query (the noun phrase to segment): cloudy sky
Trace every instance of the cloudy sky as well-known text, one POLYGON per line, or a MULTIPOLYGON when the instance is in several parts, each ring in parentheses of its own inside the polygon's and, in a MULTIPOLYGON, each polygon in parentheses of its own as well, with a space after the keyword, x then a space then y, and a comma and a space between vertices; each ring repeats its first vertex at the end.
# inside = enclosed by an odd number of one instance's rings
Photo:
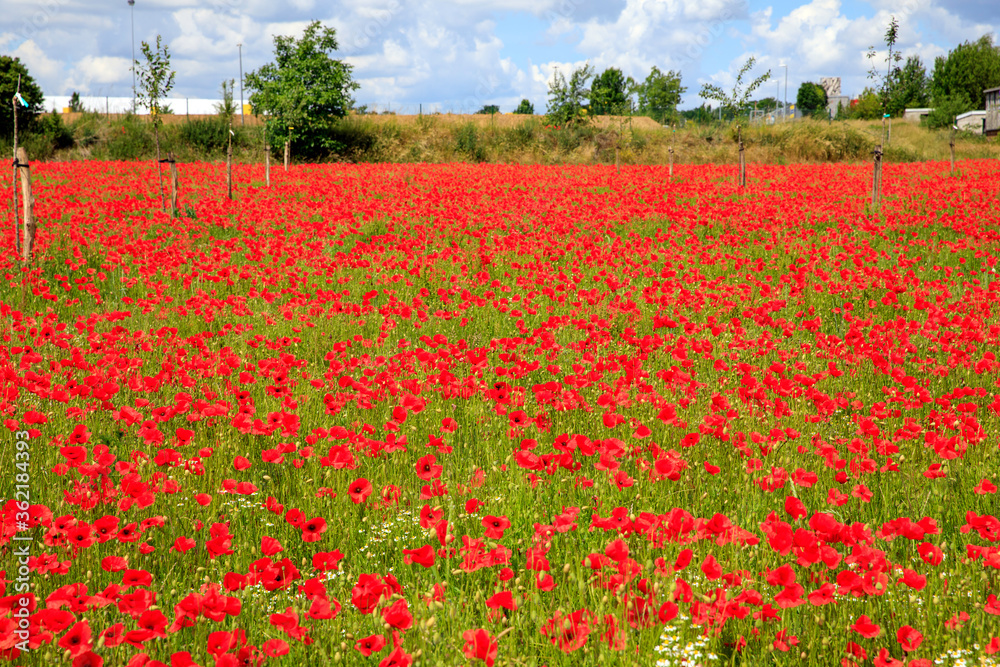
POLYGON ((752 76, 771 70, 774 79, 763 87, 760 96, 784 93, 785 69, 778 65, 787 62, 788 96, 793 101, 799 83, 827 76, 841 76, 844 94, 856 96, 866 84, 868 46, 880 44, 891 14, 901 21, 900 44, 904 55, 920 55, 930 72, 934 59, 960 43, 1000 31, 1000 3, 996 0, 660 0, 353 0, 349 2, 317 2, 313 0, 137 0, 131 10, 126 0, 5 0, 0 26, 0 53, 21 57, 50 100, 77 91, 84 95, 132 97, 130 18, 134 18, 136 54, 142 40, 153 42, 159 33, 169 46, 177 76, 173 98, 218 98, 221 80, 239 77, 238 44, 242 44, 243 68, 248 72, 273 59, 273 35, 299 35, 310 20, 319 20, 337 29, 341 57, 354 66, 357 103, 405 112, 432 110, 470 112, 492 102, 509 112, 523 96, 531 100, 539 113, 545 110, 547 84, 556 68, 565 73, 588 62, 599 71, 612 66, 639 80, 655 65, 662 70, 680 70, 687 90, 681 108, 698 106, 700 86, 709 81, 729 90, 741 65, 752 55, 759 61, 752 76))

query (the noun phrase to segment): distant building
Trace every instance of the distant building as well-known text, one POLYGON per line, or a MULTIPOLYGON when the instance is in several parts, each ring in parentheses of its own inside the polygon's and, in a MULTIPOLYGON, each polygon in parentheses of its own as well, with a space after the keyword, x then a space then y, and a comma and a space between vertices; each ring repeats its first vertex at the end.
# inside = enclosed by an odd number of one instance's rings
POLYGON ((837 117, 838 107, 847 108, 851 105, 851 101, 849 97, 842 94, 840 77, 820 77, 820 86, 826 91, 827 99, 827 106, 829 117, 837 117))
POLYGON ((903 115, 903 120, 909 122, 918 124, 932 112, 934 108, 905 108, 903 115))
POLYGON ((984 133, 988 136, 996 136, 1000 131, 1000 88, 992 88, 984 91, 985 99, 985 116, 984 133))
POLYGON ((984 134, 986 121, 986 111, 980 110, 973 110, 957 116, 955 124, 960 131, 967 131, 976 134, 984 134))

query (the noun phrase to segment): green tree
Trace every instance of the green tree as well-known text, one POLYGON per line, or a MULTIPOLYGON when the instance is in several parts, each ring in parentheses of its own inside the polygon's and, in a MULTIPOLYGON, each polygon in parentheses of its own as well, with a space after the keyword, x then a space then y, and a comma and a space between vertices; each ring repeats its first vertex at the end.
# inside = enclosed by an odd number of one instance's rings
POLYGON ((273 147, 281 147, 286 140, 291 140, 297 153, 310 157, 318 157, 343 149, 342 145, 332 137, 331 130, 338 120, 346 115, 353 105, 351 93, 361 87, 351 79, 352 66, 330 56, 338 47, 335 30, 315 21, 306 28, 301 40, 288 36, 274 36, 275 60, 246 75, 244 83, 251 92, 249 100, 255 113, 265 113, 267 135, 273 147))
POLYGON ((520 103, 513 113, 515 114, 530 115, 534 115, 534 109, 533 105, 527 98, 522 99, 520 103))
POLYGON ((557 70, 549 87, 549 97, 546 115, 551 123, 559 125, 584 121, 587 117, 586 102, 591 93, 586 83, 594 76, 594 68, 588 64, 581 69, 574 70, 567 82, 563 74, 557 70))
POLYGON ((765 97, 755 101, 757 110, 767 113, 777 110, 781 103, 774 97, 765 97))
POLYGON ((870 46, 867 56, 870 63, 868 77, 877 87, 877 94, 882 114, 888 113, 889 103, 893 93, 893 85, 900 75, 900 69, 898 65, 902 58, 901 54, 895 48, 899 34, 899 24, 897 19, 892 16, 884 37, 885 44, 887 48, 887 54, 884 61, 886 65, 886 72, 883 76, 876 63, 877 53, 874 46, 870 46))
POLYGON ((85 109, 78 92, 74 91, 71 96, 69 103, 70 112, 77 113, 81 113, 85 111, 85 109))
POLYGON ((994 45, 991 35, 985 35, 975 42, 965 42, 949 52, 948 57, 936 57, 930 87, 934 103, 947 98, 960 98, 963 93, 968 99, 972 109, 985 109, 984 90, 1000 86, 1000 53, 994 45))
POLYGON ((876 91, 869 87, 866 87, 855 104, 843 110, 843 116, 838 115, 838 118, 846 119, 869 120, 877 120, 881 118, 883 113, 880 99, 876 91))
POLYGON ((704 84, 699 96, 707 100, 714 100, 720 103, 725 111, 733 115, 737 115, 746 108, 747 104, 754 92, 758 88, 770 78, 770 70, 757 78, 744 88, 743 79, 755 65, 756 61, 755 57, 750 57, 739 71, 732 91, 728 95, 719 87, 713 84, 704 84))
POLYGON ((485 105, 480 109, 475 114, 492 115, 500 112, 499 106, 494 104, 488 104, 490 105, 485 105))
POLYGON ((813 82, 803 82, 800 86, 796 98, 796 107, 801 111, 803 115, 825 115, 827 103, 827 95, 825 89, 821 86, 813 82))
POLYGON ((661 124, 678 117, 676 108, 687 88, 681 85, 681 72, 675 71, 662 72, 654 65, 650 73, 642 83, 635 86, 638 98, 638 113, 652 118, 661 124))
POLYGON ((711 105, 703 104, 696 108, 679 112, 681 117, 686 120, 689 120, 698 124, 705 124, 712 123, 718 116, 718 112, 713 110, 711 105))
POLYGON ((227 123, 231 121, 237 110, 234 100, 234 79, 224 80, 221 85, 221 91, 222 101, 214 105, 217 114, 227 123))
POLYGON ((956 117, 974 108, 971 101, 962 91, 951 96, 935 100, 935 105, 931 112, 922 120, 925 125, 932 129, 941 129, 950 127, 955 121, 956 117))
POLYGON ((0 137, 9 138, 13 136, 14 122, 12 106, 12 100, 18 89, 18 82, 20 77, 20 94, 28 106, 18 105, 18 130, 28 132, 32 130, 43 107, 44 100, 42 91, 19 58, 2 55, 0 59, 0 126, 0 137))
POLYGON ((929 102, 928 87, 928 80, 925 69, 919 57, 911 56, 906 59, 904 66, 893 75, 886 112, 897 117, 901 116, 906 108, 922 108, 927 106, 929 102))
POLYGON ((608 68, 595 78, 591 86, 590 103, 590 112, 594 115, 625 115, 629 107, 628 97, 631 80, 626 78, 619 68, 608 68))
POLYGON ((173 86, 175 73, 170 67, 170 54, 167 46, 162 44, 161 36, 157 34, 155 50, 145 40, 141 44, 141 51, 146 63, 133 62, 138 72, 139 84, 137 90, 137 100, 149 110, 153 127, 161 198, 161 208, 166 209, 163 194, 162 172, 160 168, 161 155, 158 129, 162 121, 160 116, 165 113, 170 113, 169 109, 164 107, 161 102, 169 93, 173 86))

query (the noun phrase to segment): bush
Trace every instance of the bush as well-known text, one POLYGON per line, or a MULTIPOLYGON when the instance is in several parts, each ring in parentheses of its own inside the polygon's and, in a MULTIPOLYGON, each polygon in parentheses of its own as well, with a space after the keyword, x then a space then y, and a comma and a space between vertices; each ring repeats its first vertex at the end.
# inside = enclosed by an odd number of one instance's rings
POLYGON ((221 118, 213 119, 197 120, 185 123, 181 127, 179 133, 182 140, 189 143, 202 150, 209 152, 213 152, 225 149, 228 143, 229 135, 229 127, 225 120, 221 118))
POLYGON ((973 109, 973 104, 964 93, 955 95, 938 100, 935 100, 935 107, 922 121, 928 128, 935 129, 950 128, 955 121, 955 118, 959 115, 973 109))
POLYGON ((133 116, 126 116, 122 121, 111 123, 111 131, 106 144, 106 149, 108 157, 113 160, 134 160, 139 159, 153 152, 154 144, 150 129, 144 122, 133 116))
POLYGON ((477 127, 472 123, 468 123, 459 127, 455 134, 456 146, 456 151, 477 162, 481 162, 486 159, 485 148, 480 141, 477 127))

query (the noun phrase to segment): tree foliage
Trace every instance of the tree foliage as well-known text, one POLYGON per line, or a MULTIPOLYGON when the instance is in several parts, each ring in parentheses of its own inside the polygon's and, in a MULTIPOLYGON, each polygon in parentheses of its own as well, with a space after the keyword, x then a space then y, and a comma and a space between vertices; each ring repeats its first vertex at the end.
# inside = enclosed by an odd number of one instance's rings
POLYGON ((803 115, 825 115, 827 104, 827 95, 825 89, 817 83, 811 82, 803 82, 799 87, 796 98, 796 107, 801 111, 803 115))
POLYGON ((158 128, 161 123, 160 115, 169 112, 162 102, 173 88, 175 73, 170 67, 170 56, 168 47, 162 43, 162 37, 157 34, 155 48, 145 41, 141 42, 141 51, 145 62, 135 61, 134 66, 137 70, 138 78, 137 99, 138 103, 149 111, 154 128, 158 128))
POLYGON ((221 90, 222 102, 215 104, 215 109, 218 115, 222 117, 227 122, 231 121, 237 110, 234 99, 234 78, 227 80, 223 80, 221 84, 221 90))
POLYGON ((487 104, 477 111, 476 114, 487 115, 492 115, 500 112, 499 106, 494 104, 487 104))
POLYGON ((635 87, 638 98, 638 113, 652 118, 661 124, 677 118, 677 112, 676 108, 687 88, 681 85, 681 72, 675 71, 662 72, 654 65, 650 73, 643 82, 635 87))
POLYGON ((549 98, 546 114, 550 122, 556 125, 560 125, 581 122, 587 119, 586 102, 592 92, 586 85, 594 75, 594 68, 587 63, 582 69, 577 69, 572 72, 568 81, 562 73, 557 70, 554 74, 553 79, 549 86, 549 98))
POLYGON ((1000 53, 994 45, 991 35, 985 35, 975 42, 965 42, 949 52, 947 57, 937 56, 931 78, 931 94, 935 103, 948 98, 961 99, 962 94, 968 99, 972 109, 985 109, 984 90, 1000 86, 1000 53))
POLYGON ((746 109, 748 102, 757 88, 770 79, 770 70, 755 79, 749 84, 745 85, 743 80, 756 63, 756 57, 750 57, 739 71, 732 91, 728 94, 719 87, 713 84, 704 84, 700 94, 703 99, 716 101, 729 113, 738 115, 746 109))
POLYGON ((894 73, 891 82, 886 112, 897 117, 901 116, 906 108, 922 108, 927 106, 929 102, 928 87, 928 80, 925 69, 919 57, 911 56, 906 59, 904 66, 894 73))
POLYGON ((0 137, 8 138, 13 136, 14 119, 13 115, 12 100, 18 89, 18 80, 20 75, 20 92, 28 107, 18 104, 18 130, 30 131, 34 127, 38 114, 42 113, 44 100, 42 91, 28 72, 27 67, 17 58, 4 55, 0 57, 0 117, 0 137))
POLYGON ((888 113, 889 104, 892 97, 893 83, 898 78, 900 71, 898 64, 902 58, 901 54, 895 48, 899 35, 899 22, 893 15, 884 36, 884 41, 887 48, 887 53, 884 60, 886 67, 886 72, 884 76, 876 62, 877 52, 874 46, 870 46, 867 56, 870 66, 868 77, 876 86, 878 98, 882 114, 888 113))
POLYGON ((632 80, 625 77, 619 68, 608 68, 595 78, 591 86, 590 103, 590 113, 594 115, 626 115, 629 110, 629 90, 632 80))
POLYGON ((275 148, 282 146, 290 138, 297 154, 316 158, 343 148, 332 136, 330 129, 354 104, 350 94, 360 86, 351 79, 352 66, 330 56, 338 47, 335 30, 315 21, 306 28, 300 40, 290 36, 274 36, 275 61, 245 75, 245 86, 251 91, 249 101, 254 111, 265 115, 267 138, 275 148))
POLYGON ((534 108, 532 102, 525 98, 526 99, 522 99, 517 108, 513 112, 514 114, 529 115, 534 115, 534 108))

